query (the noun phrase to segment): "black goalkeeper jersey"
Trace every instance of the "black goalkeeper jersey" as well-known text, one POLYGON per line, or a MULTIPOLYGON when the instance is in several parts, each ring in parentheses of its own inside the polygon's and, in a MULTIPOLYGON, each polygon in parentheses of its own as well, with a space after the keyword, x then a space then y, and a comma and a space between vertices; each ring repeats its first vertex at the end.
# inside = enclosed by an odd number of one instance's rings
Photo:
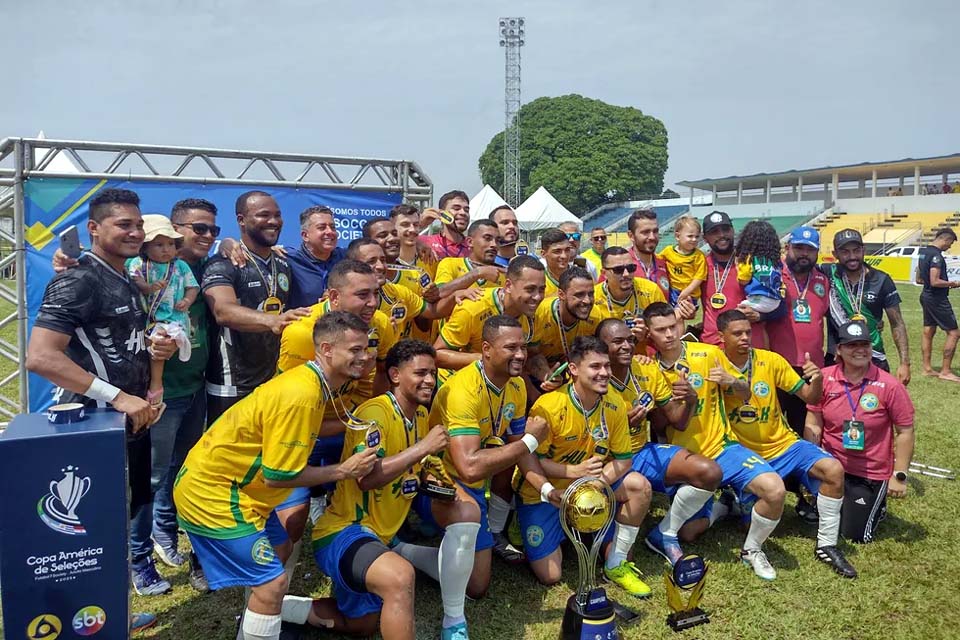
MULTIPOLYGON (((210 342, 211 346, 206 378, 208 394, 220 397, 243 397, 275 375, 280 346, 280 336, 270 331, 260 332, 241 332, 225 327, 220 327, 213 330, 210 342)), ((267 262, 256 256, 249 256, 245 267, 235 267, 228 258, 217 256, 210 259, 205 266, 202 281, 203 292, 217 286, 231 286, 241 306, 262 311, 264 301, 271 295, 279 299, 285 309, 288 301, 291 273, 288 262, 274 253, 267 262)))
MULTIPOLYGON (((134 396, 145 398, 149 384, 150 368, 145 336, 147 317, 141 305, 139 291, 124 273, 119 272, 93 253, 85 253, 79 260, 79 266, 56 275, 48 284, 34 326, 69 335, 70 339, 66 352, 69 358, 85 370, 134 396)), ((107 406, 82 396, 59 388, 57 402, 78 402, 91 406, 107 406)))

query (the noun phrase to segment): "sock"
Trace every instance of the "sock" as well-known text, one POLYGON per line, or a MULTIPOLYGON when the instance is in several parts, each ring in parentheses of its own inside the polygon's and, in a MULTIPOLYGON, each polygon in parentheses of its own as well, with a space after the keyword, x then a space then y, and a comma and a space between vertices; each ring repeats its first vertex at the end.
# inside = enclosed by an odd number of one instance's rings
POLYGON ((282 623, 281 615, 269 615, 259 614, 247 609, 244 613, 242 626, 243 640, 279 640, 282 623))
POLYGON ((281 610, 281 617, 282 621, 303 625, 307 622, 313 603, 313 599, 308 597, 286 595, 283 599, 281 610))
POLYGON ((287 580, 287 589, 289 590, 296 567, 300 557, 301 545, 301 541, 297 541, 293 546, 290 556, 284 564, 284 570, 287 580))
POLYGON ((639 527, 615 522, 615 534, 613 543, 606 560, 605 567, 609 569, 616 568, 621 562, 625 560, 629 551, 632 547, 639 532, 639 527))
POLYGON ((479 523, 469 522, 458 522, 447 526, 439 551, 441 598, 444 612, 442 627, 446 628, 464 621, 464 605, 466 588, 473 568, 476 540, 480 527, 479 523))
POLYGON ((252 591, 250 587, 244 587, 244 595, 243 602, 245 609, 241 615, 240 622, 237 632, 236 640, 244 640, 244 636, 243 623, 245 618, 246 612, 246 607, 250 597, 252 591))
POLYGON ((838 541, 841 514, 842 498, 832 498, 819 493, 817 497, 817 504, 819 512, 819 522, 817 538, 817 547, 830 546, 835 546, 838 541))
POLYGON ((678 490, 668 511, 659 525, 660 532, 666 536, 676 537, 681 526, 702 508, 705 503, 713 496, 713 492, 688 485, 683 485, 678 490))
POLYGON ((709 517, 709 526, 713 526, 715 522, 726 517, 730 511, 729 507, 725 504, 716 500, 711 508, 711 511, 709 517))
POLYGON ((417 569, 439 582, 440 578, 440 571, 438 554, 440 548, 417 545, 400 542, 391 548, 395 552, 408 561, 417 569))
POLYGON ((779 522, 779 518, 775 520, 768 519, 757 512, 756 507, 754 507, 751 516, 751 523, 743 546, 743 550, 748 552, 760 550, 763 544, 776 527, 779 522))
POLYGON ((510 504, 499 496, 491 492, 488 507, 487 517, 490 530, 494 535, 503 532, 510 510, 510 504))

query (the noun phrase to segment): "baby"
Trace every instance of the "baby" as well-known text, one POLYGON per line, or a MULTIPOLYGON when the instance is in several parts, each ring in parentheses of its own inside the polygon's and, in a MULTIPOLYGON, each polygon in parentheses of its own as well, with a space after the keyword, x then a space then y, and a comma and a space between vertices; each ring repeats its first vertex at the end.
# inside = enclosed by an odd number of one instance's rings
POLYGON ((675 222, 674 231, 677 243, 664 249, 659 255, 666 265, 670 284, 669 301, 674 307, 679 301, 689 299, 695 306, 699 306, 699 299, 701 295, 701 285, 706 278, 706 259, 704 253, 697 248, 701 238, 701 227, 699 222, 691 216, 683 215, 675 222))
MULTIPOLYGON (((131 278, 143 295, 144 306, 148 314, 148 332, 161 332, 175 341, 179 348, 179 359, 186 362, 191 356, 189 309, 199 296, 199 286, 188 264, 177 257, 177 243, 183 236, 175 231, 169 219, 161 215, 146 213, 143 217, 145 237, 139 256, 127 261, 127 269, 131 278)), ((164 361, 151 359, 151 376, 147 400, 158 409, 157 421, 165 408, 163 401, 163 380, 164 361)))

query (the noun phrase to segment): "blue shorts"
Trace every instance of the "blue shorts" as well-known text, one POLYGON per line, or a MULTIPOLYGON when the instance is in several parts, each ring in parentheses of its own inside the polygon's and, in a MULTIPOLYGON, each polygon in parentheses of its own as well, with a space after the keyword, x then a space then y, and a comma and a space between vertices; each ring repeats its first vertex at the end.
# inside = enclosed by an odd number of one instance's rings
POLYGON ((243 537, 230 539, 217 539, 187 531, 192 547, 197 555, 211 589, 215 590, 236 586, 258 586, 271 581, 284 573, 284 567, 276 555, 274 547, 284 543, 289 539, 275 513, 271 513, 264 530, 243 537))
MULTIPOLYGON (((316 440, 308 462, 309 466, 324 466, 339 463, 341 458, 344 441, 344 435, 340 434, 335 436, 321 437, 316 440)), ((276 507, 276 511, 281 511, 309 503, 312 494, 310 487, 295 487, 281 504, 276 507)), ((332 491, 336 483, 330 483, 323 485, 328 491, 332 491)))
MULTIPOLYGON (((679 289, 670 288, 669 293, 669 304, 672 306, 676 306, 681 292, 679 289)), ((692 296, 687 299, 694 305, 695 309, 699 308, 699 297, 692 296)))
POLYGON ((768 461, 769 465, 784 479, 792 477, 798 480, 813 494, 818 494, 820 486, 820 481, 813 478, 809 475, 810 469, 820 460, 826 458, 832 458, 832 456, 819 447, 806 440, 799 440, 794 443, 783 453, 768 461))
POLYGON ((666 487, 665 482, 665 476, 668 467, 675 455, 681 451, 682 447, 666 444, 650 443, 644 445, 633 457, 631 468, 645 477, 649 482, 654 491, 672 496, 676 492, 677 486, 666 487))
POLYGON ((313 548, 316 565, 332 580, 332 592, 338 609, 345 617, 356 619, 375 612, 382 610, 382 598, 369 592, 359 593, 351 589, 344 580, 340 572, 340 559, 351 545, 359 540, 367 539, 379 542, 379 538, 368 529, 354 523, 333 536, 325 540, 326 544, 320 545, 315 542, 313 548))
MULTIPOLYGON (((488 505, 484 488, 471 488, 459 481, 455 480, 478 504, 480 511, 480 527, 475 546, 477 552, 492 548, 495 544, 489 526, 487 516, 488 505)), ((427 524, 439 530, 444 530, 436 521, 431 510, 432 499, 421 492, 415 497, 413 507, 420 518, 427 524)))
MULTIPOLYGON (((757 454, 739 444, 733 444, 726 447, 715 460, 720 466, 723 474, 721 486, 730 486, 737 492, 737 496, 743 506, 750 503, 755 499, 749 494, 744 493, 745 488, 754 479, 766 472, 778 473, 770 464, 757 454)), ((702 518, 707 518, 711 515, 714 498, 710 498, 698 512, 688 519, 688 522, 702 518)), ((749 510, 745 516, 749 518, 749 510)))
MULTIPOLYGON (((535 561, 547 557, 559 548, 561 543, 566 538, 559 521, 559 509, 550 503, 541 503, 529 505, 522 504, 517 507, 517 515, 524 542, 524 550, 528 560, 535 561)), ((604 540, 608 542, 613 538, 615 527, 613 523, 608 529, 604 540)))

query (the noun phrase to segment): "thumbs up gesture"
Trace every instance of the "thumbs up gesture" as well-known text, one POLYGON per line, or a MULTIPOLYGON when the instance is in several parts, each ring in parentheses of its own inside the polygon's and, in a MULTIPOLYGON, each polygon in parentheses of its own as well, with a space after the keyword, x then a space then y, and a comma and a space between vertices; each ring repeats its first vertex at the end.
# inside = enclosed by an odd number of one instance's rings
POLYGON ((710 370, 707 379, 710 381, 718 384, 725 388, 736 382, 736 378, 727 372, 720 360, 718 356, 714 360, 714 365, 710 370))
POLYGON ((813 383, 821 377, 821 371, 811 360, 809 352, 804 353, 804 361, 802 365, 803 378, 809 383, 813 383))

